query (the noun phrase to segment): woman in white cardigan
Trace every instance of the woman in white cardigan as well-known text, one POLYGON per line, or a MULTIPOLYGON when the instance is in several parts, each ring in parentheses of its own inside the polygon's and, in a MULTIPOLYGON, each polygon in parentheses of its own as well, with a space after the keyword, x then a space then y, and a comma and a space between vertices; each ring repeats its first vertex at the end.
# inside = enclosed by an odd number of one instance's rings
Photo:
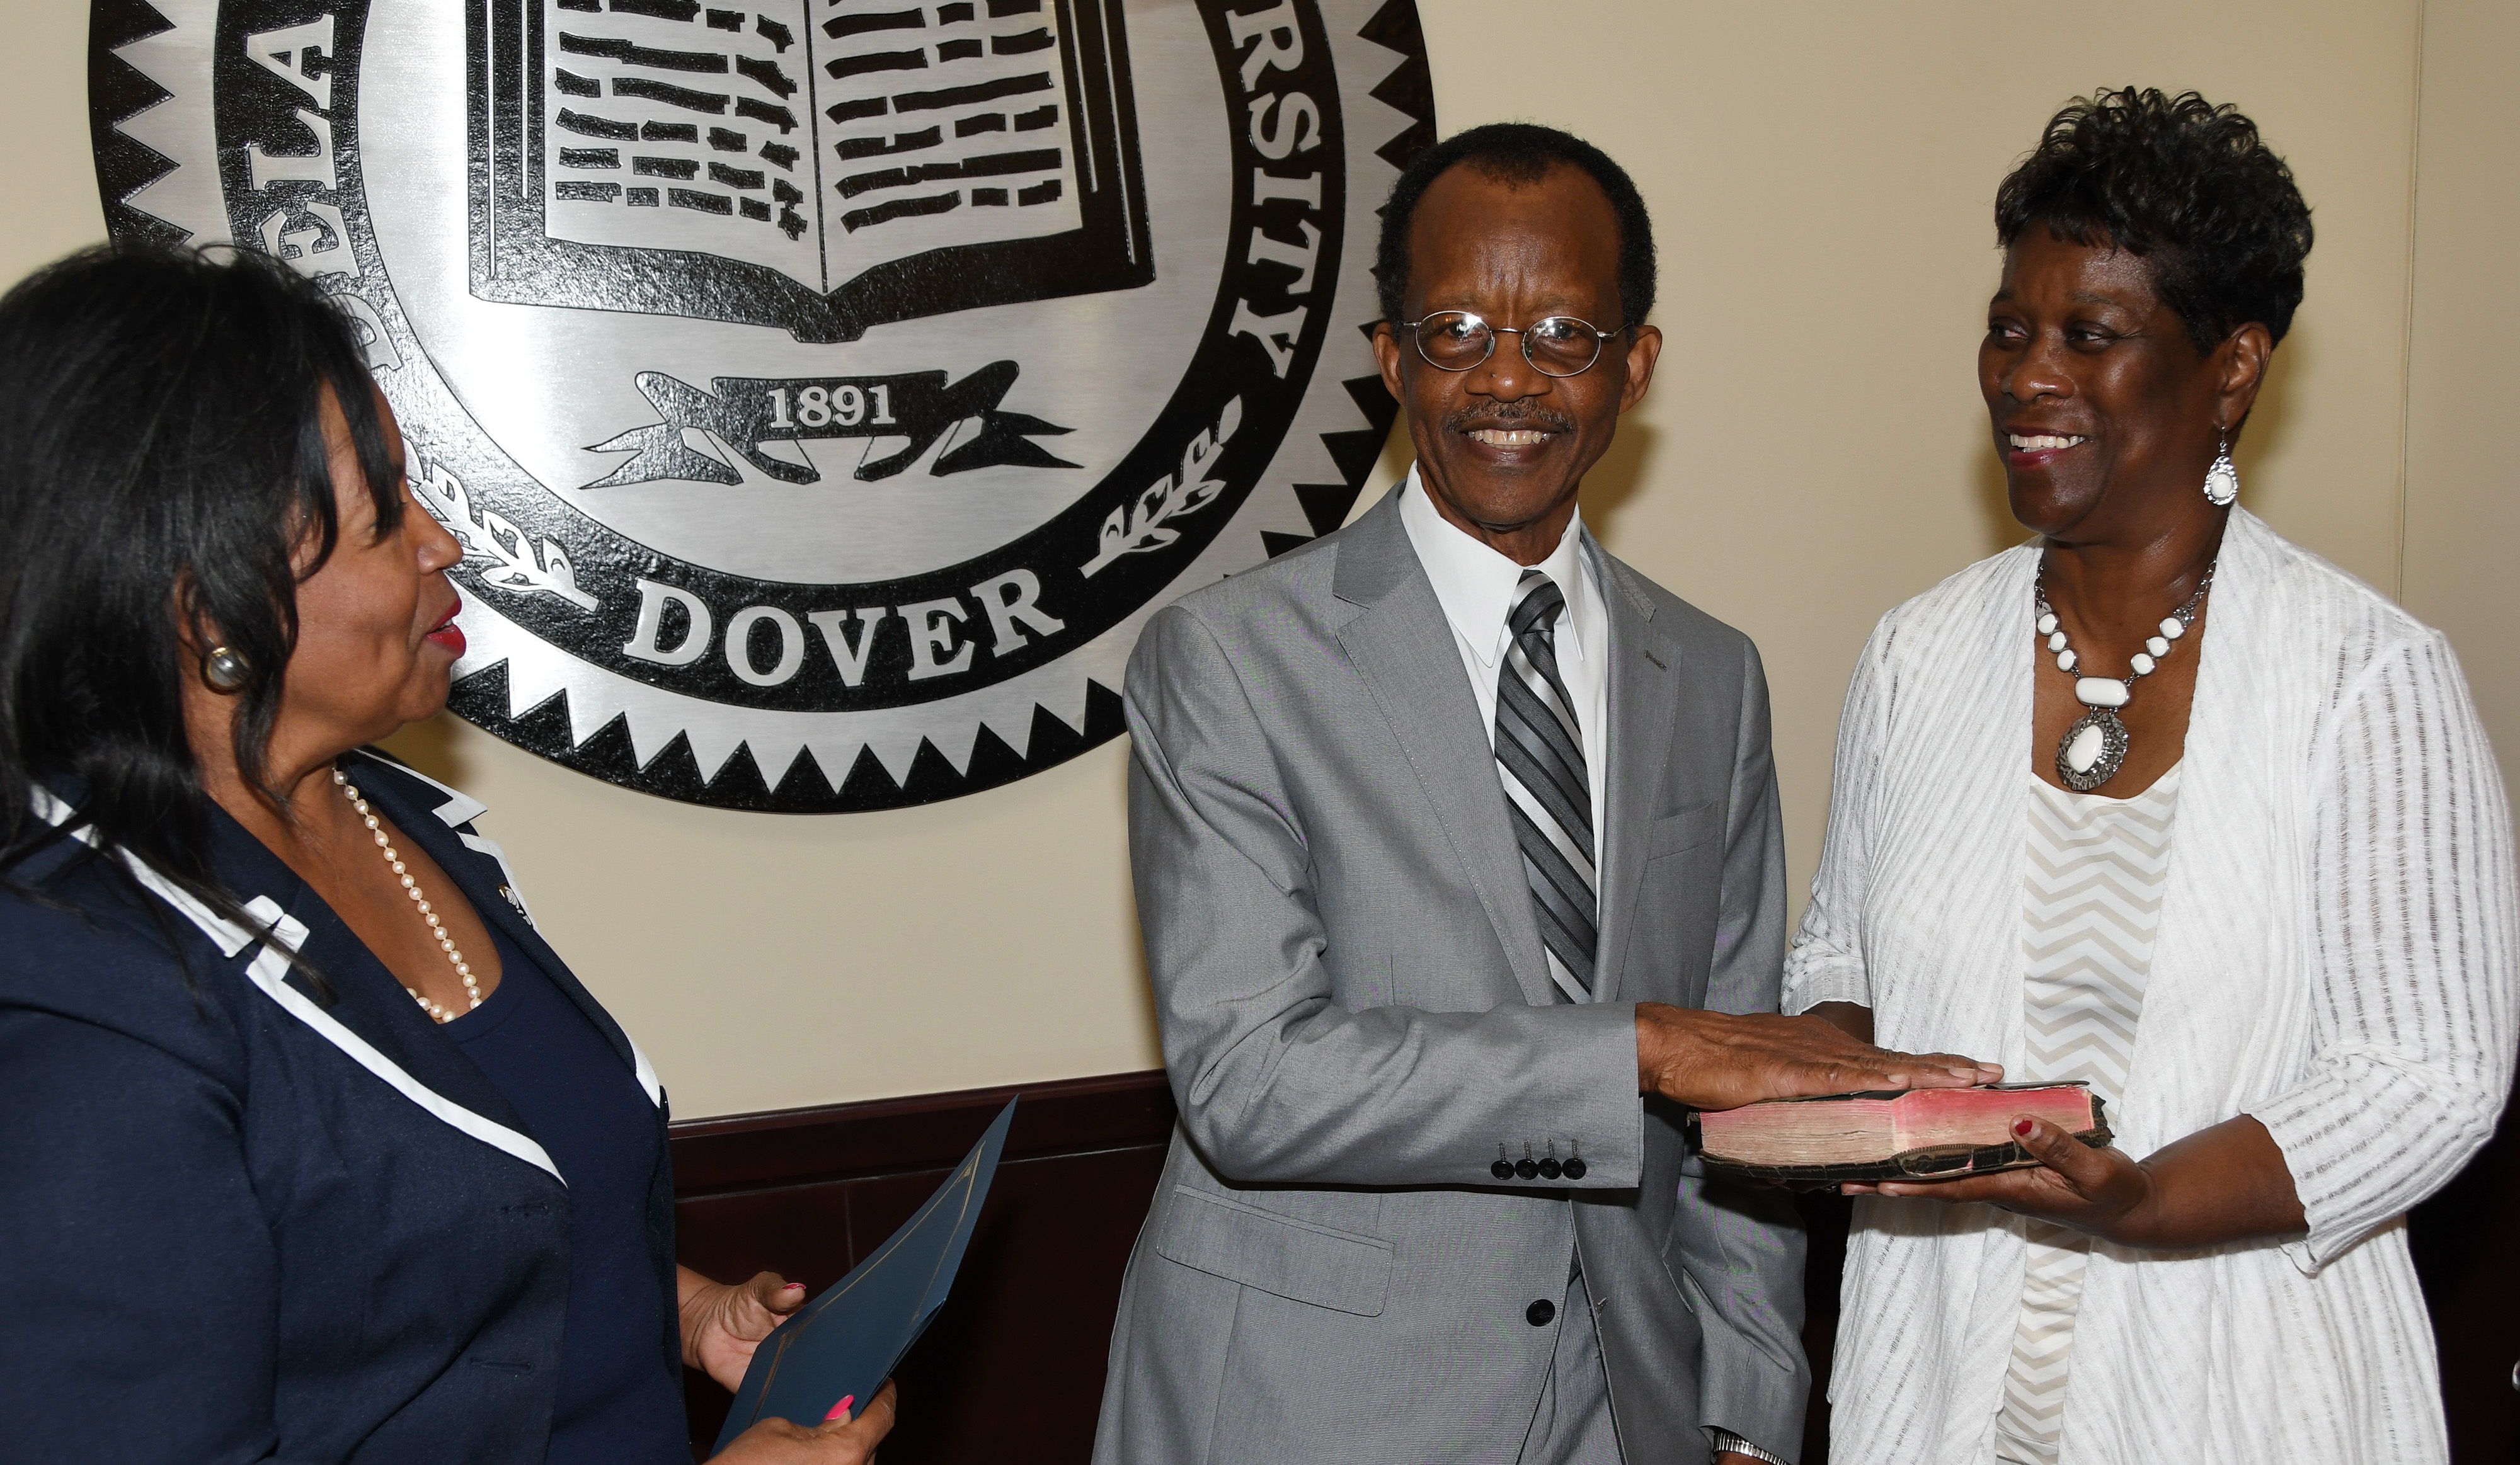
POLYGON ((2013 511, 2039 538, 1965 570, 1884 617, 1863 653, 1843 714, 1824 859, 1784 977, 1787 1011, 1816 1010, 1888 1046, 1999 1054, 2013 1080, 2088 1080, 2108 1100, 2116 1146, 2091 1149, 2039 1123, 2014 1129, 2040 1167, 1937 1183, 1882 1183, 1857 1203, 1833 1381, 1833 1456, 1855 1462, 2428 1462, 2448 1457, 2432 1337, 2407 1246, 2405 1212, 2452 1176, 2491 1133, 2511 1078, 2520 985, 2510 820, 2495 763, 2447 643, 2376 594, 2233 507, 2229 450, 2300 297, 2311 221, 2288 171, 2230 108, 2127 90, 2069 105, 1998 196, 2005 267, 1979 360, 2013 511))

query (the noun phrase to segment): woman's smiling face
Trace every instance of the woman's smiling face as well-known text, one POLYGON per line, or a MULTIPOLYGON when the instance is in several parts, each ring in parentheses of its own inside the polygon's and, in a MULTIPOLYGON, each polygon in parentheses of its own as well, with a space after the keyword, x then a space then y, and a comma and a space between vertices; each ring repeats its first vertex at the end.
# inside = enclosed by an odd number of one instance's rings
POLYGON ((2200 354, 2180 317, 2158 298, 2148 259, 2105 244, 2077 244, 2034 225, 2009 245, 1977 364, 2013 513, 2026 527, 2064 543, 2139 538, 2168 527, 2164 516, 2206 506, 2199 489, 2228 426, 2238 421, 2228 399, 2231 342, 2200 354))

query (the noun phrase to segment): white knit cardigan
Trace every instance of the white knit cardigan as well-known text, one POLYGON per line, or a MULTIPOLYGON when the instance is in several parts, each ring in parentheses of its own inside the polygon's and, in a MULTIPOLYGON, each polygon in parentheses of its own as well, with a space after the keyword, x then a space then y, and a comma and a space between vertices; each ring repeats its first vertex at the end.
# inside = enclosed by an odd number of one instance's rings
MULTIPOLYGON (((2119 1146, 2136 1157, 2243 1112, 2259 1118, 2282 1149, 2310 1221, 2308 1236, 2165 1255, 2094 1244, 2071 1358, 2062 1465, 2127 1465, 2178 1457, 2275 1465, 2437 1462, 2448 1458, 2432 1336, 2408 1251, 2404 1213, 2452 1177, 2490 1135, 2512 1076, 2520 985, 2520 906, 2505 792, 2453 656, 2442 636, 2240 510, 2230 518, 2208 609, 2157 943, 2126 1094, 2108 1094, 2119 1146)), ((1883 1044, 2024 1062, 2024 859, 2032 728, 2034 548, 2023 546, 1975 564, 1883 617, 1862 655, 1842 717, 1823 860, 1784 975, 1786 1011, 1839 999, 1870 1005, 1883 1044)), ((1871 1465, 1986 1462, 2019 1303, 2025 1250, 2007 1216, 1987 1207, 1871 1197, 1858 1202, 1835 1355, 1832 1457, 1871 1465)))

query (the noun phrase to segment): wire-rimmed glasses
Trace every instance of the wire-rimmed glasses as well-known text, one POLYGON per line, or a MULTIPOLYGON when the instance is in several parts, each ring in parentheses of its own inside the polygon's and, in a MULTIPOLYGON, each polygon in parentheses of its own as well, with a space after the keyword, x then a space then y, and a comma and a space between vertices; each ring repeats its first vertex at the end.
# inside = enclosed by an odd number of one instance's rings
POLYGON ((1521 337, 1522 353, 1533 369, 1550 377, 1568 377, 1584 373, 1599 358, 1603 341, 1623 327, 1606 333, 1574 316, 1549 316, 1526 328, 1499 328, 1473 312, 1446 311, 1429 314, 1418 321, 1400 323, 1402 329, 1410 333, 1423 361, 1440 370, 1457 373, 1470 371, 1491 358, 1499 333, 1514 333, 1521 337))

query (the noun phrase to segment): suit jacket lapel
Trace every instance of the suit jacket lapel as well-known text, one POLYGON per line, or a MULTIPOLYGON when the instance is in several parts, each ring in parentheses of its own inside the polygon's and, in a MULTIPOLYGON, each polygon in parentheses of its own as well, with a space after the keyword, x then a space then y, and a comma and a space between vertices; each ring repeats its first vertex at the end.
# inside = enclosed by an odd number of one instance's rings
POLYGON ((1341 627, 1337 638, 1389 723, 1499 938, 1519 988, 1534 1006, 1557 1001, 1499 777, 1451 628, 1400 522, 1395 493, 1360 519, 1341 542, 1333 594, 1365 608, 1341 627))
MULTIPOLYGON (((332 987, 331 1015, 424 1088, 490 1122, 530 1137, 530 1132, 503 1094, 454 1044, 435 1033, 432 1020, 413 1003, 398 982, 314 891, 231 818, 221 812, 212 814, 220 843, 219 873, 242 899, 267 896, 309 932, 300 953, 332 987)), ((314 988, 304 973, 292 973, 288 981, 314 997, 314 988)), ((259 946, 249 948, 236 963, 240 972, 259 946)))
POLYGON ((1599 933, 1597 1001, 1609 1002, 1619 999, 1630 931, 1643 868, 1654 794, 1670 756, 1679 685, 1677 644, 1654 627, 1652 601, 1631 590, 1623 567, 1616 564, 1587 533, 1585 542, 1602 591, 1609 630, 1607 773, 1604 802, 1604 827, 1598 866, 1599 933))
MULTIPOLYGON (((626 1067, 636 1070, 641 1066, 627 1035, 572 975, 571 971, 501 889, 507 884, 506 872, 496 860, 462 843, 461 835, 434 812, 433 790, 405 781, 399 769, 377 759, 370 767, 385 769, 385 777, 362 779, 363 791, 378 804, 455 879, 479 915, 520 949, 598 1029, 626 1067)), ((466 821, 481 811, 468 800, 466 821)))

